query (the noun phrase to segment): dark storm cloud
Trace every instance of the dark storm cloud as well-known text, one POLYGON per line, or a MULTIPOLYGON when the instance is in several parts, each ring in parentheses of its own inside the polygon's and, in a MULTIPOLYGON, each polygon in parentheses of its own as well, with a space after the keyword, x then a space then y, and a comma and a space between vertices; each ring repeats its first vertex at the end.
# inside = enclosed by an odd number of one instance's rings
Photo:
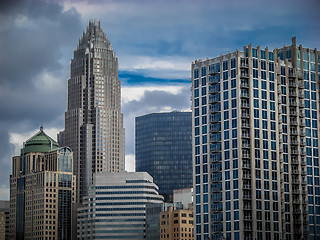
POLYGON ((9 143, 10 133, 24 133, 37 128, 42 124, 48 127, 64 127, 63 114, 66 109, 66 89, 69 65, 65 64, 63 59, 72 57, 72 51, 64 52, 66 48, 75 47, 83 28, 80 21, 80 16, 74 9, 64 12, 63 7, 55 3, 39 1, 8 1, 1 1, 0 10, 1 23, 0 28, 0 69, 1 73, 0 80, 0 159, 0 184, 8 183, 11 163, 11 158, 14 154, 14 146, 9 143))
POLYGON ((130 101, 122 105, 122 109, 125 115, 125 119, 124 123, 126 130, 126 154, 134 154, 134 131, 135 117, 151 113, 163 111, 169 111, 165 109, 178 110, 189 110, 191 105, 190 96, 190 84, 181 84, 178 86, 183 86, 183 89, 179 93, 175 94, 163 91, 157 91, 159 90, 151 91, 146 91, 141 99, 137 100, 130 101))

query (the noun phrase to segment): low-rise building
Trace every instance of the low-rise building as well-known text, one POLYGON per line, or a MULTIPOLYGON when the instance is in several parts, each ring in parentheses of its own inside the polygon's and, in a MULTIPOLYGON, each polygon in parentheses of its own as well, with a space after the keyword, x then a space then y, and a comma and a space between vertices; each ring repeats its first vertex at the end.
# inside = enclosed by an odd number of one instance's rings
POLYGON ((168 211, 162 212, 160 214, 160 239, 163 240, 193 240, 193 214, 192 209, 176 209, 175 211, 173 207, 169 207, 168 211))
POLYGON ((163 203, 163 196, 159 195, 158 190, 158 186, 153 182, 153 178, 146 172, 118 172, 114 173, 102 172, 94 174, 94 184, 89 189, 88 196, 84 198, 83 207, 78 208, 78 239, 120 239, 124 240, 141 239, 146 239, 146 205, 153 204, 163 203))
POLYGON ((0 240, 8 240, 9 238, 9 217, 10 203, 9 201, 1 200, 0 201, 0 240))

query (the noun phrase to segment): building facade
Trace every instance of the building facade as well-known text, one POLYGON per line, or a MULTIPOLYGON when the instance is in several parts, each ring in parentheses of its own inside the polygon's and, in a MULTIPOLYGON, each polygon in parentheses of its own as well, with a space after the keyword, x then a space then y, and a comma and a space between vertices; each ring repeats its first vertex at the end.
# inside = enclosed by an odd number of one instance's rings
POLYGON ((66 145, 72 149, 74 156, 74 172, 77 177, 77 202, 81 202, 82 197, 87 194, 88 187, 92 182, 93 174, 101 171, 114 172, 118 172, 124 169, 124 139, 123 116, 121 112, 121 85, 118 79, 118 60, 112 48, 110 41, 100 26, 100 21, 96 20, 90 20, 89 25, 80 39, 77 47, 74 52, 74 56, 71 62, 71 75, 68 81, 68 108, 65 114, 65 132, 60 133, 60 138, 64 133, 64 140, 66 145))
POLYGON ((196 240, 215 239, 320 239, 320 223, 319 154, 318 144, 319 140, 319 75, 320 53, 315 49, 311 49, 296 45, 296 39, 292 38, 292 45, 273 50, 245 46, 243 51, 238 51, 204 61, 198 60, 192 64, 192 97, 193 167, 195 228, 196 240))
POLYGON ((10 233, 9 230, 9 221, 10 205, 10 201, 0 200, 0 240, 9 240, 10 233))
POLYGON ((72 214, 71 215, 72 205, 75 201, 75 187, 76 179, 72 172, 72 153, 69 147, 65 147, 59 148, 57 143, 46 134, 41 127, 39 132, 25 142, 20 155, 12 158, 12 172, 10 176, 10 216, 9 220, 10 230, 10 239, 71 239, 71 234, 72 228, 71 224, 72 214))
POLYGON ((78 239, 122 239, 126 240, 139 239, 146 239, 146 206, 149 204, 156 204, 163 203, 163 197, 158 194, 158 188, 149 174, 144 172, 126 172, 113 173, 102 172, 94 174, 94 185, 90 187, 88 196, 84 199, 83 206, 78 209, 78 239))
POLYGON ((193 234, 193 214, 192 209, 175 209, 171 206, 167 211, 161 212, 159 217, 160 219, 160 239, 163 240, 192 240, 194 239, 193 234))
POLYGON ((182 112, 174 111, 167 113, 153 113, 138 117, 136 117, 135 128, 135 149, 136 171, 144 171, 149 173, 154 178, 154 182, 159 186, 159 193, 165 197, 166 201, 172 202, 173 189, 189 188, 192 187, 192 152, 191 129, 191 112, 182 112))

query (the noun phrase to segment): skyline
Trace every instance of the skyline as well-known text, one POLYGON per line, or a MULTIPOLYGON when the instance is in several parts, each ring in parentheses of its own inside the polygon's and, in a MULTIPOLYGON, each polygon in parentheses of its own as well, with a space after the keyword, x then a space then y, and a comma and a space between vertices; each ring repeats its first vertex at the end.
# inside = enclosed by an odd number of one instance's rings
POLYGON ((21 143, 27 140, 43 124, 46 132, 55 139, 58 131, 64 129, 64 113, 67 108, 67 81, 70 76, 70 64, 75 46, 88 23, 89 19, 100 19, 102 27, 110 40, 119 60, 119 76, 122 86, 122 110, 124 114, 124 126, 126 130, 126 168, 131 171, 134 166, 134 117, 153 112, 179 110, 190 110, 190 71, 192 60, 209 58, 237 50, 242 50, 243 46, 248 44, 281 48, 283 44, 290 45, 291 37, 296 36, 298 45, 320 48, 318 40, 320 35, 320 16, 316 16, 319 8, 317 1, 271 1, 267 6, 261 2, 251 1, 230 1, 223 3, 216 1, 200 1, 196 3, 189 1, 137 1, 133 3, 129 1, 55 1, 51 2, 41 1, 13 1, 13 3, 1 3, 0 10, 1 23, 0 28, 0 68, 2 75, 0 82, 0 107, 1 111, 0 126, 0 159, 1 163, 0 182, 0 199, 7 199, 11 159, 21 147, 21 143), (277 8, 271 6, 276 4, 277 8))

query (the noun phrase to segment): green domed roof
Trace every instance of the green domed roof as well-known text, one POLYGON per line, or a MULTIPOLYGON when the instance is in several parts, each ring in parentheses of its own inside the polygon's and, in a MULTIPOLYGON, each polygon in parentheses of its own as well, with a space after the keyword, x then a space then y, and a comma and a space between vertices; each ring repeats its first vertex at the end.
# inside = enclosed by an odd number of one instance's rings
POLYGON ((24 146, 21 150, 21 154, 24 154, 32 152, 41 152, 45 153, 58 148, 58 143, 46 134, 43 130, 42 125, 39 132, 27 140, 24 146))

